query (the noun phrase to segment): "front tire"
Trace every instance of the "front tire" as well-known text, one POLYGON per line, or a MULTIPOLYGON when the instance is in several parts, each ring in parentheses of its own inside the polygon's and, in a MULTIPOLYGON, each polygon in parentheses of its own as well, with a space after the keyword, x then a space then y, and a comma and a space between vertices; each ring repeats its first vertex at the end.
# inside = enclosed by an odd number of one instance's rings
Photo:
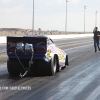
POLYGON ((68 55, 66 55, 65 66, 65 67, 69 66, 68 57, 68 55))

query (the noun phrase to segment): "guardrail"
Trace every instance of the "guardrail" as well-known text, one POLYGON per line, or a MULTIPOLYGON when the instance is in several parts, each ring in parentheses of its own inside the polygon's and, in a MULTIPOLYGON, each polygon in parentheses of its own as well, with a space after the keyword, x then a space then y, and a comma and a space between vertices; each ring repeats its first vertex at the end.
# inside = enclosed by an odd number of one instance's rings
MULTIPOLYGON (((45 35, 51 38, 52 39, 64 39, 73 38, 77 38, 90 37, 92 38, 93 36, 93 34, 79 34, 81 35, 77 34, 70 34, 66 35, 62 34, 64 35, 45 35)), ((6 37, 8 36, 0 36, 0 43, 6 43, 6 37)))

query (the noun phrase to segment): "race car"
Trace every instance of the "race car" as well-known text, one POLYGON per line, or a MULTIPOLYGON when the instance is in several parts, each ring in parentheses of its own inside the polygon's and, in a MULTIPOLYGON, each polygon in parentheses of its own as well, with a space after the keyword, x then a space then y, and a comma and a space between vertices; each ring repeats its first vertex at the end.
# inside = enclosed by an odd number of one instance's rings
POLYGON ((68 60, 68 56, 62 49, 58 48, 54 42, 53 43, 52 39, 46 36, 36 35, 25 35, 27 36, 19 37, 7 37, 7 53, 8 57, 7 64, 7 68, 10 75, 16 76, 16 75, 21 77, 21 78, 28 74, 37 75, 53 75, 57 72, 61 71, 61 69, 69 65, 68 60))

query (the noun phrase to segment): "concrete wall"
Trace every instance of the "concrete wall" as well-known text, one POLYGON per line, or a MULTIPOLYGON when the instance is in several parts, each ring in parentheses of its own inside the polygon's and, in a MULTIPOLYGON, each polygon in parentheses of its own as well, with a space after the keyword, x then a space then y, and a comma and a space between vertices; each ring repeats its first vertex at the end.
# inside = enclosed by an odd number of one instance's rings
MULTIPOLYGON (((52 39, 61 39, 74 38, 78 38, 87 37, 91 37, 92 39, 93 35, 94 34, 69 34, 65 35, 45 35, 51 38, 52 39)), ((0 43, 6 43, 6 36, 0 36, 0 43)))
POLYGON ((6 43, 6 36, 1 36, 0 39, 0 43, 6 43))

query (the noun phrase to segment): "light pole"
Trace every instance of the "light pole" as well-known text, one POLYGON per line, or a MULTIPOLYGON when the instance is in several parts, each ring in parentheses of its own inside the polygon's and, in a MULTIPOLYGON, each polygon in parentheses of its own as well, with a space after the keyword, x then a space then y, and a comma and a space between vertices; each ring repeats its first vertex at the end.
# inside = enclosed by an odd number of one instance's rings
POLYGON ((67 4, 68 0, 66 0, 66 15, 65 26, 65 32, 67 35, 67 4))
POLYGON ((96 10, 95 15, 95 28, 97 25, 97 14, 98 12, 96 10))
POLYGON ((32 19, 33 17, 32 24, 32 34, 34 34, 34 0, 33 1, 33 14, 32 19))
POLYGON ((86 6, 84 6, 84 34, 85 32, 85 12, 86 6))

